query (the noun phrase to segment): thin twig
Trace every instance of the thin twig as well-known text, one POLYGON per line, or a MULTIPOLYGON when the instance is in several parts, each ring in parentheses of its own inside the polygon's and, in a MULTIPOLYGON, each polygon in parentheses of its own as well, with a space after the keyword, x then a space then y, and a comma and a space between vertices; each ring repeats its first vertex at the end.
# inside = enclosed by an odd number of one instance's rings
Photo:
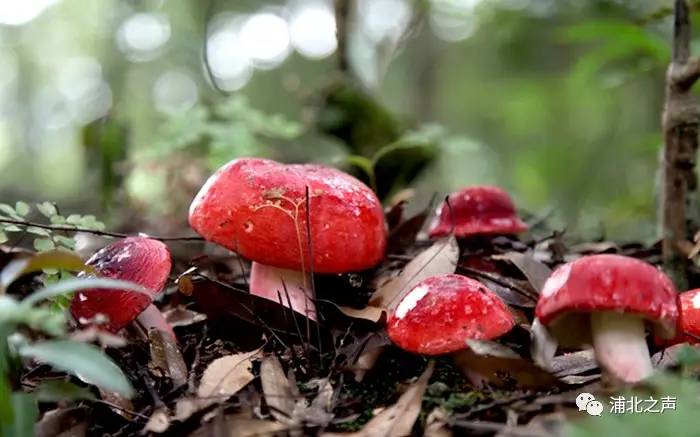
MULTIPOLYGON (((126 238, 132 236, 128 234, 114 232, 97 230, 73 226, 61 225, 52 225, 20 220, 0 218, 0 223, 4 223, 30 227, 35 227, 55 231, 79 232, 88 233, 101 236, 115 238, 126 238)), ((159 236, 149 236, 148 237, 155 240, 164 241, 204 241, 203 237, 193 236, 181 237, 159 236)))

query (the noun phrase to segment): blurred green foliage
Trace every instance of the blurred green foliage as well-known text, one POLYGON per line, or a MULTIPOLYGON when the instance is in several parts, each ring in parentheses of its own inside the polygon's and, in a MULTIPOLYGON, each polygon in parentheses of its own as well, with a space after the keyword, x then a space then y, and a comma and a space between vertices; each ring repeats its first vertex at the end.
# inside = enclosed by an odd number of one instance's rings
MULTIPOLYGON (((107 0, 86 5, 58 0, 22 26, 0 25, 0 64, 4 66, 0 87, 0 199, 7 201, 53 199, 74 209, 93 212, 118 211, 107 219, 117 225, 131 209, 142 215, 185 215, 187 203, 209 170, 235 157, 253 155, 293 162, 310 161, 339 165, 372 161, 379 190, 385 195, 408 183, 417 189, 414 208, 422 208, 435 193, 441 195, 468 183, 497 183, 512 192, 519 207, 535 213, 553 210, 552 224, 582 238, 654 239, 655 199, 664 72, 669 55, 671 23, 667 3, 659 0, 487 0, 475 1, 441 0, 356 0, 357 10, 350 18, 350 82, 337 82, 338 62, 328 51, 305 58, 295 40, 294 16, 304 5, 331 5, 326 0, 306 0, 232 3, 210 0, 203 5, 187 2, 107 0), (233 85, 216 78, 218 88, 211 85, 211 73, 241 54, 205 52, 207 35, 213 38, 223 22, 243 23, 262 14, 276 14, 289 22, 288 46, 280 61, 259 61, 270 46, 257 45, 244 54, 250 58, 233 85), (378 150, 402 142, 423 125, 439 126, 442 133, 437 141, 377 160, 378 150), (398 176, 393 182, 379 173, 398 176)), ((220 45, 227 50, 244 37, 242 30, 220 45)), ((271 32, 262 32, 255 41, 277 41, 271 32)), ((366 170, 354 168, 357 175, 368 178, 366 170)))

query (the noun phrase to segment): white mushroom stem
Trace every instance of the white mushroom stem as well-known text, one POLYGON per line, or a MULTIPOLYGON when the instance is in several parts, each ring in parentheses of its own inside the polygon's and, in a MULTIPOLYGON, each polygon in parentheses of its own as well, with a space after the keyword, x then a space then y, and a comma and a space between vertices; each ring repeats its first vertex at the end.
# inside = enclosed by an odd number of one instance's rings
POLYGON ((269 299, 279 303, 281 298, 282 304, 286 307, 290 307, 289 303, 291 302, 291 308, 295 311, 304 315, 313 320, 316 320, 316 312, 310 285, 311 281, 310 275, 304 273, 300 271, 294 270, 283 269, 254 262, 252 264, 249 286, 251 294, 269 299))
POLYGON ((175 334, 172 328, 158 308, 154 304, 150 304, 137 318, 138 323, 148 332, 151 328, 155 328, 170 335, 175 339, 177 339, 175 334))
POLYGON ((642 380, 650 376, 653 370, 645 337, 644 321, 641 317, 634 315, 629 315, 611 312, 601 312, 591 314, 591 325, 594 348, 596 357, 601 367, 615 378, 626 383, 634 383, 642 380))

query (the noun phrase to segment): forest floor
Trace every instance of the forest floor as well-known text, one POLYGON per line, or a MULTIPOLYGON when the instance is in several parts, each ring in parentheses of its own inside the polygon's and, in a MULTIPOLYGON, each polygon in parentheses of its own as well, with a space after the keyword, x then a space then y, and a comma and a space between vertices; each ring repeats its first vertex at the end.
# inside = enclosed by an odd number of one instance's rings
MULTIPOLYGON (((95 399, 76 402, 41 402, 42 417, 37 426, 38 435, 104 435, 119 436, 145 434, 212 436, 277 435, 352 433, 356 435, 469 435, 536 436, 560 435, 567 423, 588 417, 575 406, 576 397, 581 392, 602 393, 606 388, 590 349, 557 355, 548 372, 534 364, 537 347, 545 347, 547 340, 531 330, 538 291, 554 266, 586 254, 607 253, 625 254, 657 265, 660 261, 659 247, 601 241, 566 246, 561 233, 544 231, 542 223, 534 225, 541 239, 509 237, 429 241, 419 235, 429 214, 425 212, 406 219, 401 203, 386 212, 390 226, 389 257, 379 268, 360 274, 314 276, 320 322, 314 323, 274 302, 248 295, 246 279, 250 266, 232 253, 204 246, 202 242, 180 242, 170 245, 174 258, 173 276, 163 299, 157 303, 175 329, 177 342, 155 332, 146 333, 134 326, 124 331, 125 342, 101 335, 92 335, 129 378, 138 392, 130 401, 107 391, 94 389, 95 399), (435 358, 413 355, 391 345, 384 330, 385 315, 375 299, 391 281, 407 284, 425 275, 454 272, 480 280, 507 303, 517 318, 516 328, 496 342, 484 342, 479 350, 435 358), (477 388, 464 375, 478 370, 485 382, 477 388)), ((20 379, 25 389, 48 380, 77 380, 42 364, 25 368, 20 379)), ((9 291, 22 294, 36 285, 37 278, 29 276, 9 291)), ((655 362, 665 367, 674 363, 656 354, 655 362)), ((5 251, 0 264, 6 264, 15 254, 5 251)), ((689 271, 691 283, 697 283, 698 271, 689 271)))

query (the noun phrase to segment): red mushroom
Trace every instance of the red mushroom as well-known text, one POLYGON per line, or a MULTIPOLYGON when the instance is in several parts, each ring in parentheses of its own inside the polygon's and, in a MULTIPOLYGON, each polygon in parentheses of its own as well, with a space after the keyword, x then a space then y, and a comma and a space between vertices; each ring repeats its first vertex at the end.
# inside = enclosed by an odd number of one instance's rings
POLYGON ((645 320, 651 322, 660 337, 667 338, 674 333, 678 316, 677 295, 673 283, 665 274, 651 265, 633 258, 617 255, 591 255, 558 267, 546 281, 536 308, 536 316, 543 325, 548 326, 556 339, 565 346, 577 346, 581 344, 593 344, 596 357, 602 368, 616 379, 629 383, 640 381, 651 374, 652 368, 645 336, 645 320))
POLYGON ((518 216, 514 205, 507 192, 496 186, 474 186, 465 188, 448 196, 449 206, 444 201, 440 206, 430 231, 430 237, 439 237, 447 235, 453 231, 457 237, 466 237, 478 235, 498 235, 517 234, 525 231, 529 228, 518 216))
POLYGON ((501 336, 511 330, 515 323, 512 315, 500 298, 479 281, 455 274, 448 274, 430 277, 420 282, 401 300, 387 320, 387 332, 393 343, 405 350, 422 355, 437 355, 451 353, 467 348, 466 340, 490 340, 501 336))
POLYGON ((386 228, 382 207, 375 194, 360 181, 336 169, 318 165, 284 165, 271 160, 248 158, 231 161, 209 178, 191 204, 189 218, 190 225, 206 239, 219 244, 253 261, 250 282, 250 293, 276 301, 281 297, 286 306, 288 295, 294 310, 315 319, 315 311, 311 295, 309 272, 326 273, 340 273, 358 271, 373 267, 383 258, 386 244, 386 228))
MULTIPOLYGON (((159 241, 143 237, 129 237, 110 244, 93 255, 86 263, 94 268, 98 275, 114 279, 119 279, 137 283, 152 293, 153 298, 162 291, 171 269, 171 260, 169 251, 166 245, 159 241)), ((172 329, 158 309, 152 303, 152 298, 144 294, 130 291, 100 290, 85 290, 76 293, 71 303, 70 311, 79 324, 91 324, 99 314, 106 316, 107 320, 103 327, 112 332, 117 332, 137 318, 140 324, 147 329, 156 328, 175 336, 172 329)))
POLYGON ((677 344, 682 343, 696 344, 700 343, 700 289, 694 289, 679 294, 679 302, 680 312, 677 327, 677 336, 669 340, 667 339, 655 338, 655 343, 660 346, 667 347, 677 344))

